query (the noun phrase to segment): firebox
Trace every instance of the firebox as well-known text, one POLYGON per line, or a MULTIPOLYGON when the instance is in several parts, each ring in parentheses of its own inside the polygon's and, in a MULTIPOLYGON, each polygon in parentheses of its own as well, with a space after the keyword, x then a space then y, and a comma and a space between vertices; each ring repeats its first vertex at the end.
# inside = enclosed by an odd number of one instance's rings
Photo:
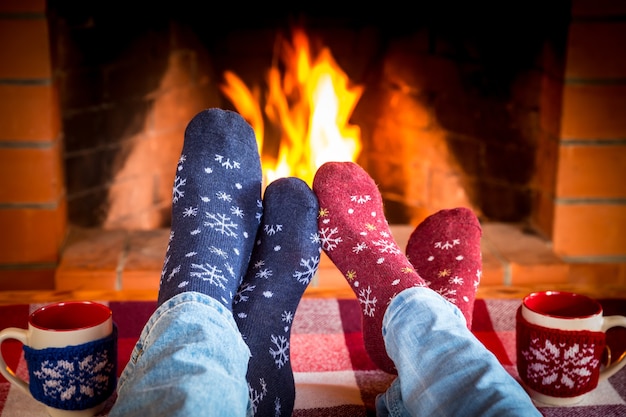
POLYGON ((379 184, 391 223, 415 223, 438 208, 462 205, 474 208, 484 220, 516 222, 530 220, 540 190, 539 176, 555 177, 556 163, 538 175, 536 168, 542 130, 540 123, 542 77, 546 77, 546 53, 562 62, 565 49, 569 9, 563 1, 547 6, 538 2, 495 8, 477 3, 445 2, 435 5, 425 2, 414 11, 402 13, 398 7, 352 12, 319 7, 289 6, 264 10, 265 5, 243 10, 234 8, 206 13, 192 2, 167 2, 163 5, 145 4, 141 11, 120 10, 114 2, 77 3, 52 0, 49 4, 61 90, 69 221, 83 226, 145 228, 166 225, 172 173, 182 139, 181 128, 196 110, 212 105, 239 110, 255 127, 262 149, 265 171, 272 173, 271 160, 288 166, 273 175, 296 175, 308 180, 323 158, 307 163, 307 173, 297 169, 304 153, 327 153, 326 159, 339 158, 357 160, 379 184), (333 107, 339 107, 330 121, 358 131, 349 153, 320 149, 331 135, 326 128, 314 126, 315 114, 333 107), (340 76, 346 80, 330 87, 332 98, 314 103, 311 94, 323 95, 309 84, 322 60, 331 61, 328 78, 340 76), (249 90, 247 94, 232 92, 241 86, 249 90), (279 150, 291 142, 290 150, 279 150))

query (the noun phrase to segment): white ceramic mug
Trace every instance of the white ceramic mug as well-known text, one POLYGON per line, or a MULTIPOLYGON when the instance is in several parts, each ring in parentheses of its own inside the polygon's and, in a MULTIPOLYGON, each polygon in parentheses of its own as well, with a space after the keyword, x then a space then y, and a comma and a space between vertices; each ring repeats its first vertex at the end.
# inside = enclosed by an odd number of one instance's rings
POLYGON ((557 291, 543 291, 529 294, 523 300, 518 312, 516 325, 517 365, 519 376, 532 399, 540 403, 563 406, 580 402, 586 394, 594 390, 599 382, 613 375, 626 364, 626 360, 621 360, 603 365, 602 359, 606 349, 606 330, 616 326, 626 327, 626 316, 604 316, 601 304, 596 300, 581 294, 557 291))
MULTIPOLYGON (((102 393, 103 381, 108 391, 115 386, 116 363, 108 363, 116 361, 116 342, 112 312, 106 305, 89 301, 67 301, 48 305, 40 308, 29 315, 27 329, 11 327, 0 330, 0 346, 5 340, 14 339, 23 344, 30 377, 29 383, 20 378, 8 367, 4 358, 0 354, 0 373, 10 382, 35 399, 43 403, 51 417, 90 417, 99 413, 104 407, 106 400, 92 405, 88 396, 83 395, 86 400, 81 403, 89 404, 88 408, 74 408, 72 401, 76 399, 76 395, 87 392, 92 398, 99 399, 102 393), (81 381, 72 377, 79 372, 77 367, 91 367, 97 360, 99 382, 81 381), (78 354, 79 366, 67 358, 68 351, 73 355, 78 354), (57 406, 59 396, 67 400, 68 407, 63 404, 57 406), (39 361, 37 354, 43 350, 46 354, 45 360, 39 361), (69 374, 68 367, 76 370, 69 374)), ((88 373, 83 372, 78 376, 83 377, 92 373, 91 368, 88 373)))

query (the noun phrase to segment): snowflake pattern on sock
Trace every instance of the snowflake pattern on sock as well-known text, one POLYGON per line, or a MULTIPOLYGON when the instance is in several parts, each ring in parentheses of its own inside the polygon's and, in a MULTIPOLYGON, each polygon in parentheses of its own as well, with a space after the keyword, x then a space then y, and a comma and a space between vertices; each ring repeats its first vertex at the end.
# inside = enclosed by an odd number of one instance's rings
POLYGON ((430 216, 417 226, 409 238, 406 250, 407 256, 416 270, 430 288, 458 307, 465 317, 467 325, 471 328, 472 317, 475 297, 482 273, 482 257, 480 248, 481 230, 478 220, 470 210, 464 208, 442 210, 430 216))
POLYGON ((262 205, 260 200, 261 178, 260 163, 253 132, 250 126, 236 113, 213 109, 198 114, 190 123, 185 134, 185 143, 177 166, 172 195, 172 228, 160 280, 159 304, 176 294, 185 291, 197 291, 213 297, 230 309, 235 291, 246 269, 262 213, 262 205))
POLYGON ((250 398, 255 416, 289 416, 294 408, 295 386, 290 361, 290 334, 297 307, 304 291, 316 274, 319 265, 321 250, 317 233, 317 199, 306 183, 296 178, 282 178, 271 183, 265 193, 263 219, 247 272, 233 300, 233 313, 243 338, 250 348, 251 354, 247 376, 250 398))
MULTIPOLYGON (((459 275, 458 268, 453 264, 438 268, 435 281, 428 281, 425 277, 427 285, 433 289, 449 301, 461 308, 467 308, 467 303, 471 302, 469 295, 464 294, 463 287, 470 280, 475 292, 478 287, 482 273, 481 269, 476 269, 473 276, 464 277, 459 275)), ((444 263, 451 259, 460 263, 466 258, 461 254, 452 255, 447 253, 442 253, 447 251, 454 252, 455 247, 461 244, 461 239, 453 239, 452 242, 448 241, 442 242, 435 242, 433 246, 434 249, 433 254, 441 250, 444 263)), ((430 255, 426 260, 429 262, 436 262, 438 255, 430 255)))
MULTIPOLYGON (((342 231, 347 230, 342 225, 334 226, 331 211, 327 208, 321 207, 319 214, 319 239, 323 249, 333 260, 342 255, 332 256, 335 250, 343 254, 346 250, 351 253, 351 260, 345 263, 353 266, 345 268, 344 276, 355 292, 366 316, 373 317, 378 308, 385 309, 393 297, 400 291, 406 288, 407 284, 402 285, 402 275, 414 275, 414 269, 407 261, 391 234, 385 219, 376 219, 384 215, 376 211, 376 208, 366 207, 362 208, 357 206, 371 200, 368 196, 351 196, 349 201, 356 204, 347 209, 349 215, 369 210, 371 218, 362 223, 356 219, 360 216, 355 215, 355 225, 349 225, 348 238, 342 237, 342 231), (384 275, 392 277, 386 282, 388 290, 381 292, 387 295, 381 300, 373 294, 371 285, 366 284, 371 280, 371 276, 379 276, 382 280, 384 275), (351 242, 351 247, 345 249, 346 242, 351 242), (378 267, 381 272, 375 273, 376 269, 369 269, 378 267), (360 277, 365 277, 362 283, 360 277)), ((420 286, 411 280, 409 286, 420 286)), ((376 281, 377 286, 383 282, 376 281)))
POLYGON ((373 361, 382 369, 390 373, 397 373, 394 365, 386 352, 382 335, 382 322, 386 309, 393 297, 407 288, 426 285, 397 245, 384 214, 382 199, 376 185, 366 172, 356 164, 349 162, 331 162, 323 165, 318 169, 314 181, 313 188, 319 199, 318 234, 323 250, 343 274, 359 301, 363 315, 363 332, 366 350, 373 361))
MULTIPOLYGON (((241 324, 244 339, 250 346, 254 343, 250 338, 257 335, 250 335, 250 328, 245 321, 249 316, 242 304, 249 302, 251 297, 255 297, 255 290, 259 293, 257 297, 262 297, 268 301, 275 296, 275 291, 284 291, 279 284, 273 285, 269 283, 274 276, 274 271, 267 267, 265 260, 258 260, 252 265, 250 270, 256 281, 263 280, 267 285, 253 285, 249 282, 243 282, 234 299, 236 321, 241 324)), ((269 333, 265 348, 269 353, 273 366, 276 371, 288 366, 287 374, 291 375, 290 358, 290 338, 291 328, 295 314, 295 309, 283 310, 279 317, 270 307, 265 307, 263 320, 274 324, 278 323, 277 333, 269 333)), ((301 258, 299 264, 300 268, 295 269, 291 274, 292 281, 303 286, 291 289, 291 304, 297 304, 302 294, 315 275, 319 264, 319 246, 314 232, 309 237, 312 250, 317 252, 317 256, 312 256, 307 259, 301 258)), ((255 416, 260 411, 259 407, 268 393, 268 385, 263 377, 255 381, 249 381, 249 392, 255 416)), ((292 380, 284 376, 277 378, 277 372, 267 371, 267 365, 265 364, 250 372, 256 375, 261 370, 275 377, 267 379, 273 382, 270 389, 275 395, 277 391, 284 391, 292 380)), ((274 416, 281 416, 281 397, 275 397, 273 403, 274 416)), ((287 392, 287 402, 291 401, 291 409, 295 395, 287 392)), ((271 249, 278 254, 282 248, 282 245, 276 245, 271 249)), ((263 231, 269 236, 277 234, 267 230, 263 231)), ((251 363, 254 368, 255 359, 251 359, 251 363)), ((285 297, 281 293, 278 297, 285 297)), ((262 328, 261 333, 265 333, 262 328)))

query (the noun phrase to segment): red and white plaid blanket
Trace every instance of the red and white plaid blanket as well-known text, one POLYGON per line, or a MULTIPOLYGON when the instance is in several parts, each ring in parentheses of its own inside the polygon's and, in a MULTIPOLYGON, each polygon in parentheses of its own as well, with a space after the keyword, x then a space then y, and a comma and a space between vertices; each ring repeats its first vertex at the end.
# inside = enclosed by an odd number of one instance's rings
MULTIPOLYGON (((297 386, 294 417, 336 416, 374 416, 374 398, 392 382, 392 376, 376 369, 364 351, 361 329, 359 304, 355 299, 304 298, 299 305, 292 330, 291 359, 297 386)), ((488 300, 478 299, 475 305, 473 332, 484 345, 496 355, 507 371, 517 378, 515 363, 515 312, 521 300, 488 300)), ((608 380, 603 382, 581 403, 573 407, 539 407, 544 416, 626 416, 626 367, 608 380)), ((146 321, 155 308, 155 302, 134 301, 130 302, 103 302, 111 307, 118 327, 119 371, 123 369, 129 358, 132 349, 146 321)), ((0 375, 0 417, 45 417, 46 413, 42 406, 8 383, 0 375)), ((41 306, 37 304, 0 306, 0 327, 26 327, 28 313, 41 306)), ((12 369, 16 369, 19 376, 26 379, 28 375, 20 343, 7 340, 2 346, 2 351, 12 369)), ((626 349, 626 328, 609 330, 607 337, 615 359, 626 349)), ((626 300, 601 300, 606 315, 617 314, 626 315, 626 300)))

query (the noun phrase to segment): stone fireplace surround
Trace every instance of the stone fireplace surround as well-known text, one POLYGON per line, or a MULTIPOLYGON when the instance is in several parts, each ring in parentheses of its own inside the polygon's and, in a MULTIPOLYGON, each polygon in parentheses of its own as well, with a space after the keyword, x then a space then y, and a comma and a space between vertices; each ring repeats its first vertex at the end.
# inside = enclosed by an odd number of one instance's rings
POLYGON ((619 179, 626 177, 626 123, 618 117, 625 109, 623 81, 626 71, 621 53, 626 11, 613 2, 521 2, 518 6, 499 8, 444 2, 437 8, 421 2, 416 13, 374 10, 362 15, 314 10, 234 10, 205 14, 182 1, 164 8, 148 3, 138 15, 126 10, 121 2, 9 1, 0 3, 1 32, 10 42, 0 49, 4 70, 0 69, 0 102, 7 119, 0 122, 0 218, 10 242, 0 256, 0 282, 11 282, 18 273, 34 286, 49 287, 70 227, 100 228, 104 230, 151 230, 167 227, 172 175, 186 122, 201 108, 233 106, 218 91, 224 69, 232 70, 251 84, 260 84, 275 55, 276 39, 294 24, 304 25, 313 43, 329 46, 337 61, 354 82, 366 88, 352 119, 361 129, 364 150, 358 160, 379 183, 392 224, 414 224, 436 209, 457 205, 470 205, 485 222, 520 223, 527 232, 545 238, 559 256, 571 262, 611 264, 623 275, 626 252, 626 189, 619 179))

